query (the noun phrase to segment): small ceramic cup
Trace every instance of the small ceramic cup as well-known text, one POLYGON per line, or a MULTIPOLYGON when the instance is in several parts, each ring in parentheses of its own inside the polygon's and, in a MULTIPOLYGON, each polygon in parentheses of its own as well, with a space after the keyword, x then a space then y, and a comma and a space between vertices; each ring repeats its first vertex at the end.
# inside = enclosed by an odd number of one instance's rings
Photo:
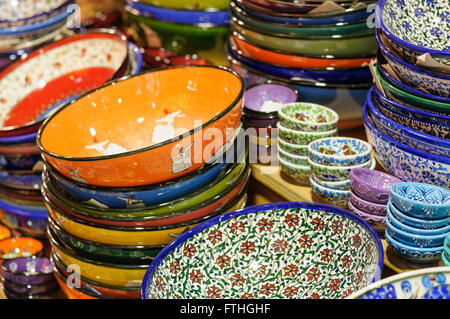
POLYGON ((317 104, 311 103, 300 102, 296 103, 290 103, 286 105, 278 111, 278 116, 282 125, 289 129, 301 131, 314 132, 324 132, 336 129, 339 116, 335 111, 327 107, 317 104))

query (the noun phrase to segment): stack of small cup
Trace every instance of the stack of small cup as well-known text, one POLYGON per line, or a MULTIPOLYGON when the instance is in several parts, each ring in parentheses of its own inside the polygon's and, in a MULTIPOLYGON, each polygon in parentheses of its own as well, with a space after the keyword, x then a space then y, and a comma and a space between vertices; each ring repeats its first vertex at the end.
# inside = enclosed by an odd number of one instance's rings
POLYGON ((350 210, 368 222, 380 235, 384 237, 386 213, 390 189, 392 185, 403 182, 401 180, 391 175, 379 171, 362 168, 352 169, 349 175, 351 186, 350 196, 348 206, 350 210))
POLYGON ((321 105, 311 103, 300 102, 296 103, 288 103, 278 111, 279 121, 277 125, 278 131, 278 156, 279 164, 283 172, 297 181, 302 184, 309 184, 309 180, 311 173, 311 169, 308 162, 308 144, 313 141, 319 139, 338 135, 337 124, 339 117, 337 113, 331 109, 321 105))
POLYGON ((334 205, 347 208, 348 200, 349 202, 351 184, 349 176, 352 169, 363 167, 375 169, 375 161, 371 155, 371 146, 366 142, 358 139, 347 137, 327 137, 311 142, 308 146, 308 162, 311 168, 310 184, 315 194, 327 202, 334 205))

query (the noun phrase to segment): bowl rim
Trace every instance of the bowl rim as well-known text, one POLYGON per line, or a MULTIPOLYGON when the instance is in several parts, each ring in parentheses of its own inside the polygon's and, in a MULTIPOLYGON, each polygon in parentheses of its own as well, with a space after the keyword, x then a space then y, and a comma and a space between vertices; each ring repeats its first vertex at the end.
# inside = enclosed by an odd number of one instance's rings
POLYGON ((300 165, 291 163, 284 160, 278 156, 277 158, 278 158, 279 163, 287 167, 288 167, 301 170, 304 171, 311 171, 311 169, 309 165, 300 165))
POLYGON ((363 168, 361 167, 368 168, 373 170, 376 166, 376 160, 375 158, 371 153, 370 160, 363 163, 349 166, 326 165, 314 162, 309 156, 308 159, 309 165, 313 168, 313 167, 318 168, 322 168, 326 170, 331 169, 329 170, 349 171, 349 173, 352 169, 359 168, 363 168), (370 161, 370 165, 368 164, 370 161), (366 166, 369 165, 369 167, 366 166))
POLYGON ((343 136, 338 136, 334 137, 326 137, 314 140, 308 144, 308 150, 309 154, 312 154, 321 157, 326 157, 335 159, 337 161, 345 161, 355 159, 359 157, 363 157, 364 158, 368 156, 372 153, 372 149, 371 145, 367 142, 361 139, 351 137, 343 136), (314 148, 312 148, 316 146, 320 146, 320 144, 327 140, 332 140, 330 141, 339 140, 346 140, 359 143, 366 147, 367 150, 354 155, 339 155, 341 154, 331 155, 321 153, 314 148))
POLYGON ((436 162, 443 163, 448 163, 449 159, 445 157, 429 153, 419 150, 413 148, 397 141, 384 134, 377 129, 375 127, 369 120, 367 115, 367 111, 371 112, 368 108, 368 103, 366 102, 363 107, 363 113, 362 111, 363 116, 364 124, 368 127, 369 131, 373 132, 381 138, 385 143, 387 142, 392 145, 406 153, 412 154, 419 157, 428 159, 436 162))
POLYGON ((281 139, 278 139, 278 142, 282 142, 279 144, 284 144, 288 146, 293 146, 291 147, 298 149, 296 150, 301 149, 307 150, 307 145, 297 144, 290 143, 285 141, 281 139))
POLYGON ((416 182, 403 182, 392 185, 390 189, 390 198, 393 204, 399 201, 406 202, 412 202, 414 207, 419 207, 420 210, 429 207, 438 209, 447 207, 450 208, 450 191, 442 187, 436 185, 424 183, 416 182), (416 186, 419 188, 427 188, 428 190, 433 189, 441 190, 449 196, 447 203, 432 204, 416 201, 403 196, 398 193, 398 188, 409 185, 416 186))
POLYGON ((0 24, 15 23, 20 22, 24 22, 38 18, 44 16, 51 14, 57 11, 58 11, 64 7, 69 6, 67 5, 71 4, 75 2, 72 0, 66 0, 58 6, 53 8, 52 9, 48 11, 44 11, 36 15, 30 16, 24 18, 13 20, 0 20, 0 24))
POLYGON ((402 218, 407 220, 412 223, 424 224, 431 225, 442 222, 443 219, 448 219, 448 223, 450 224, 450 217, 447 217, 439 219, 423 219, 417 218, 407 215, 402 212, 389 200, 387 205, 387 209, 389 209, 392 213, 401 217, 402 218))
MULTIPOLYGON (((349 176, 350 180, 355 181, 360 184, 367 185, 368 183, 357 174, 362 171, 367 174, 376 175, 374 174, 387 178, 391 181, 394 181, 403 182, 402 180, 398 178, 393 175, 380 171, 376 170, 372 170, 364 168, 356 168, 350 172, 349 176)), ((381 192, 384 193, 389 194, 389 189, 381 189, 381 192)))
POLYGON ((383 266, 384 254, 383 248, 379 236, 369 224, 361 218, 343 209, 325 204, 313 203, 291 202, 282 202, 278 203, 274 203, 252 206, 227 213, 213 218, 194 227, 187 232, 182 234, 163 249, 150 265, 146 272, 142 282, 142 288, 141 292, 142 298, 146 298, 146 293, 147 287, 151 284, 153 274, 161 263, 167 256, 170 253, 185 241, 197 234, 215 225, 233 218, 253 213, 267 211, 273 209, 282 209, 299 208, 321 210, 326 210, 326 213, 336 214, 342 217, 350 219, 361 227, 365 229, 375 243, 375 247, 377 247, 379 256, 376 270, 373 277, 370 282, 374 282, 381 276, 381 270, 383 266))
POLYGON ((293 159, 302 160, 306 160, 307 158, 307 156, 303 155, 296 154, 292 154, 285 151, 280 148, 279 150, 278 148, 278 152, 287 157, 292 157, 293 159))
MULTIPOLYGON (((299 102, 288 103, 284 104, 284 105, 278 112, 279 118, 284 118, 297 124, 301 124, 317 126, 336 125, 339 120, 339 114, 334 110, 326 106, 319 104, 315 103, 298 101, 299 102), (309 106, 313 108, 321 108, 325 111, 329 112, 333 115, 333 119, 329 121, 321 123, 315 123, 304 121, 299 120, 290 117, 285 113, 287 109, 293 107, 297 106, 299 104, 301 108, 309 106)), ((288 129, 290 128, 285 128, 288 129)), ((333 130, 328 130, 331 131, 333 130)))
POLYGON ((37 138, 36 143, 38 147, 43 154, 56 159, 68 161, 79 162, 99 161, 124 157, 134 155, 155 149, 159 147, 173 143, 182 139, 186 136, 191 136, 195 133, 212 124, 224 116, 236 106, 242 99, 244 93, 245 85, 244 81, 238 73, 228 67, 208 65, 188 65, 186 66, 172 66, 154 69, 139 73, 135 75, 129 75, 115 80, 109 81, 97 88, 79 96, 66 104, 63 105, 45 119, 37 134, 37 138), (50 121, 59 113, 86 96, 114 84, 119 84, 130 79, 139 77, 143 77, 149 74, 159 72, 169 71, 177 69, 184 69, 187 68, 205 68, 220 70, 230 73, 236 77, 241 84, 240 91, 235 99, 220 113, 201 125, 196 127, 185 133, 159 143, 134 150, 111 155, 107 155, 86 157, 73 157, 60 155, 47 151, 41 143, 42 134, 50 121))
MULTIPOLYGON (((383 204, 371 202, 363 198, 356 193, 353 188, 350 191, 350 201, 353 197, 356 201, 359 201, 365 204, 369 204, 377 208, 377 209, 381 209, 386 208, 387 204, 383 204)), ((357 208, 356 206, 352 200, 352 204, 357 208)), ((381 215, 376 214, 379 216, 381 215)))
POLYGON ((15 276, 28 277, 48 276, 52 274, 52 272, 35 272, 31 273, 24 271, 18 272, 9 270, 7 267, 8 264, 16 261, 20 259, 21 260, 36 260, 39 262, 50 262, 51 267, 51 263, 49 259, 45 257, 38 257, 34 255, 33 255, 29 257, 21 257, 5 260, 0 266, 1 271, 4 272, 8 273, 15 276))
MULTIPOLYGON (((400 229, 394 225, 392 223, 386 215, 386 221, 385 221, 387 229, 388 229, 393 232, 400 234, 402 236, 413 239, 422 240, 444 240, 447 234, 445 233, 438 235, 431 236, 427 235, 412 234, 403 230, 400 229)), ((439 247, 442 249, 443 243, 442 245, 436 246, 434 247, 439 247)))
POLYGON ((387 0, 379 0, 376 6, 376 16, 377 24, 381 29, 388 37, 402 46, 415 51, 419 52, 428 53, 441 56, 441 57, 450 58, 450 52, 442 51, 444 50, 429 49, 407 42, 401 39, 388 30, 386 26, 384 25, 382 16, 383 16, 384 7, 387 0))
POLYGON ((313 172, 312 171, 311 176, 315 182, 319 184, 322 183, 325 185, 325 184, 329 184, 326 186, 330 188, 337 187, 346 185, 350 186, 351 184, 350 180, 336 181, 326 181, 322 180, 313 172), (320 181, 317 181, 318 180, 320 181))
POLYGON ((432 267, 408 271, 385 278, 375 282, 356 292, 346 298, 347 299, 355 299, 382 286, 393 283, 402 281, 406 279, 418 276, 429 275, 441 272, 446 273, 450 273, 449 267, 441 266, 439 267, 432 267))
POLYGON ((42 242, 39 240, 33 237, 25 236, 22 237, 11 237, 1 240, 0 241, 0 247, 4 242, 11 241, 15 241, 19 240, 22 241, 27 240, 27 244, 31 243, 32 244, 31 246, 38 246, 36 247, 40 249, 31 255, 35 256, 38 255, 44 250, 44 246, 42 242))
POLYGON ((348 195, 350 194, 350 190, 345 190, 335 189, 321 185, 312 178, 312 176, 310 176, 309 179, 311 186, 313 186, 321 190, 327 191, 331 193, 335 193, 347 196, 348 195))
POLYGON ((333 130, 312 132, 308 131, 299 131, 287 128, 288 127, 283 126, 281 122, 279 121, 277 124, 277 128, 278 128, 280 133, 282 131, 293 134, 294 133, 299 135, 308 136, 322 136, 325 134, 332 134, 337 133, 338 129, 337 128, 331 129, 333 130))

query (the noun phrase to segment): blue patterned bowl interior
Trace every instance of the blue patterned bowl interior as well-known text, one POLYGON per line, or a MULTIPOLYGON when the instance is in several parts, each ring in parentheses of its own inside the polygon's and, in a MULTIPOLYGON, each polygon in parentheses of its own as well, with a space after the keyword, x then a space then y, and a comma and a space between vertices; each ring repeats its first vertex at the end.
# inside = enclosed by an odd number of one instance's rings
POLYGON ((431 220, 424 219, 420 218, 415 218, 407 215, 403 213, 389 201, 387 208, 389 209, 391 213, 397 220, 403 224, 414 228, 426 230, 427 229, 439 229, 450 225, 450 217, 446 217, 441 219, 431 220))

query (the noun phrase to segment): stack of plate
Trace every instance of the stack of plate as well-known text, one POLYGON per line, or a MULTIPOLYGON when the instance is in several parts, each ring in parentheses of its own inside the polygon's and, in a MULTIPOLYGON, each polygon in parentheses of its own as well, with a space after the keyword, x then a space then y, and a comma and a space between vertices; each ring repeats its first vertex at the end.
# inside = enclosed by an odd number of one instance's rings
POLYGON ((278 110, 287 103, 296 102, 298 99, 298 93, 296 89, 280 82, 267 81, 267 82, 258 83, 248 86, 245 91, 242 121, 249 137, 250 145, 250 155, 249 159, 250 163, 255 163, 277 165, 278 142, 278 130, 277 126, 278 120, 278 110))
POLYGON ((185 66, 153 71, 113 82, 78 98, 54 112, 39 130, 38 145, 46 162, 42 190, 49 213, 49 235, 53 250, 52 254, 63 290, 71 297, 82 295, 97 298, 117 297, 132 298, 139 297, 139 288, 146 269, 160 250, 178 236, 203 221, 231 210, 242 208, 246 201, 246 190, 250 173, 247 161, 248 147, 240 122, 244 83, 238 75, 225 68, 210 66, 185 66), (64 286, 67 265, 79 264, 82 277, 81 287, 73 288, 64 286), (95 286, 96 295, 87 286, 95 286), (75 120, 74 114, 84 114, 75 120), (61 143, 61 135, 68 137, 61 143))
POLYGON ((315 140, 338 135, 337 124, 339 116, 336 112, 329 108, 320 105, 309 103, 300 102, 285 104, 278 112, 279 121, 277 125, 279 138, 278 141, 278 156, 279 164, 283 172, 294 179, 299 183, 309 185, 310 181, 311 169, 308 159, 308 144, 315 140))
POLYGON ((405 181, 428 183, 448 188, 450 184, 450 56, 448 50, 448 19, 445 18, 450 10, 450 3, 445 0, 428 1, 418 3, 410 2, 400 3, 394 0, 384 0, 379 2, 377 9, 378 27, 375 34, 379 45, 378 62, 375 72, 376 84, 367 98, 366 119, 366 128, 376 157, 387 171, 405 181))
POLYGON ((32 236, 45 236, 47 220, 47 212, 42 199, 40 190, 41 184, 42 164, 40 152, 36 144, 37 131, 50 112, 78 95, 102 85, 107 81, 125 75, 139 72, 142 58, 137 47, 128 43, 124 37, 113 31, 106 30, 96 30, 65 37, 30 53, 27 57, 10 65, 0 73, 0 123, 0 219, 8 226, 32 236))
POLYGON ((147 47, 154 48, 163 48, 178 55, 189 54, 196 54, 214 62, 223 58, 223 48, 224 42, 229 31, 229 0, 209 0, 203 1, 181 0, 177 1, 169 0, 160 0, 156 1, 148 0, 139 1, 133 0, 127 0, 125 8, 128 14, 129 20, 135 23, 135 26, 143 36, 147 47))
POLYGON ((373 79, 369 67, 369 62, 375 58, 377 46, 373 31, 368 22, 370 11, 368 7, 369 3, 359 3, 356 7, 352 6, 355 2, 345 1, 338 1, 333 8, 328 7, 326 12, 319 10, 331 4, 322 1, 301 3, 283 2, 283 7, 288 7, 295 11, 284 13, 280 1, 232 0, 231 5, 231 32, 228 48, 229 62, 247 81, 247 85, 252 84, 255 78, 261 77, 285 82, 295 86, 302 94, 302 101, 326 105, 337 111, 340 117, 340 127, 361 126, 361 108, 373 79))
POLYGON ((445 242, 446 237, 450 234, 450 191, 446 189, 429 184, 404 182, 393 185, 390 190, 389 203, 387 208, 386 227, 386 231, 385 236, 388 243, 402 258, 414 263, 429 263, 440 259, 444 250, 445 242))
POLYGON ((363 168, 374 170, 376 165, 375 159, 371 155, 372 150, 370 145, 364 141, 358 139, 346 137, 327 137, 315 140, 308 144, 308 155, 307 160, 311 170, 310 184, 315 194, 324 200, 336 206, 347 208, 347 204, 352 209, 351 203, 349 203, 351 182, 349 175, 354 169, 363 168))
POLYGON ((68 21, 74 16, 76 4, 74 0, 40 0, 34 1, 32 5, 26 0, 19 0, 17 1, 4 1, 0 6, 0 70, 23 56, 25 56, 34 49, 46 43, 50 43, 68 31, 68 21))

